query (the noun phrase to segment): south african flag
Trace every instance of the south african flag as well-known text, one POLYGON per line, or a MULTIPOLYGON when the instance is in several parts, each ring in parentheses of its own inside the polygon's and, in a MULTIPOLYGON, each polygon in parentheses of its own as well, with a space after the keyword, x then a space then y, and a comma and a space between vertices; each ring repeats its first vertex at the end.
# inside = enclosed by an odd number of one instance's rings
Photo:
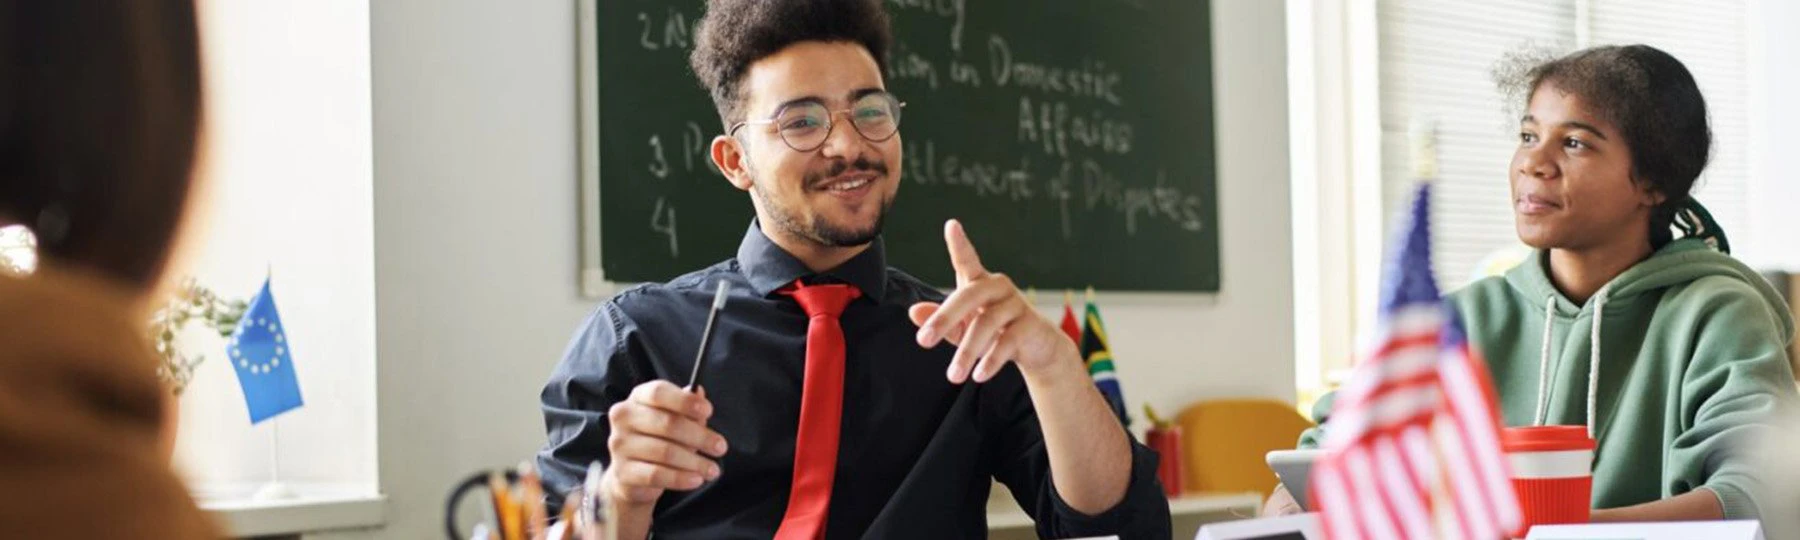
POLYGON ((1118 380, 1106 332, 1090 290, 1085 309, 1086 322, 1081 341, 1081 353, 1086 363, 1089 373, 1099 390, 1106 399, 1123 426, 1129 429, 1131 421, 1126 408, 1120 384, 1118 380))

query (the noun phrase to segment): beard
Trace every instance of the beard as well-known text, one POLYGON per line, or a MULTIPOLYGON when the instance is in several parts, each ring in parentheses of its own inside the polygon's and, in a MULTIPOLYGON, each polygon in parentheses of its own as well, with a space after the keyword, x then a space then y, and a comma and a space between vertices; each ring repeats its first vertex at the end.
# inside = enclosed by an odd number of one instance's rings
MULTIPOLYGON (((852 247, 870 243, 881 234, 887 213, 891 209, 894 198, 892 194, 885 195, 879 202, 879 207, 874 222, 866 227, 858 228, 852 225, 834 223, 820 214, 801 215, 808 210, 786 204, 763 187, 766 183, 759 181, 752 184, 755 193, 769 210, 771 220, 778 230, 795 237, 811 241, 819 245, 831 247, 852 247)), ((877 173, 881 179, 886 179, 889 170, 884 162, 860 158, 853 162, 838 161, 826 170, 807 173, 802 180, 803 189, 810 190, 828 178, 835 177, 852 171, 877 173)))

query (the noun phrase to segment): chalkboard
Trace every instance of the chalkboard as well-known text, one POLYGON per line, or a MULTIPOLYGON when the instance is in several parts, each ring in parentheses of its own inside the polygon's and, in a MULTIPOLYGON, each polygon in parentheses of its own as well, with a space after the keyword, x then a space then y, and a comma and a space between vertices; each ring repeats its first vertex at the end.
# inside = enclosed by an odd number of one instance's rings
MULTIPOLYGON (((1220 285, 1209 1, 1198 0, 886 0, 896 33, 885 76, 889 90, 908 102, 902 124, 904 170, 898 196, 884 228, 890 263, 940 287, 954 283, 942 238, 944 219, 961 218, 986 264, 1024 286, 1149 291, 1217 291, 1220 285)), ((748 195, 729 186, 707 157, 711 139, 723 130, 713 106, 686 64, 704 3, 700 0, 592 0, 583 9, 584 238, 584 281, 661 281, 731 257, 754 213, 748 195)))

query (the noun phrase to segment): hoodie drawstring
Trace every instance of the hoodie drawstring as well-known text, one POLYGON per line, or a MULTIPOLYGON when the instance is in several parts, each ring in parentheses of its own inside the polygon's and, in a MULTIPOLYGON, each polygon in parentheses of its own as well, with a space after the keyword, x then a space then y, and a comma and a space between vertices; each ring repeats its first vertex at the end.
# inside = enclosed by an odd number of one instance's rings
POLYGON ((1553 325, 1555 310, 1555 295, 1551 295, 1545 298, 1545 308, 1540 360, 1539 380, 1533 425, 1541 426, 1545 424, 1547 411, 1549 372, 1549 362, 1551 355, 1553 325))
POLYGON ((1587 385, 1586 408, 1586 420, 1587 434, 1590 439, 1595 439, 1595 422, 1597 398, 1596 396, 1599 378, 1599 369, 1601 361, 1601 333, 1605 305, 1607 301, 1610 284, 1602 287, 1594 298, 1594 313, 1592 319, 1590 338, 1591 344, 1587 385))
MULTIPOLYGON (((1590 333, 1590 352, 1585 414, 1585 423, 1589 438, 1595 437, 1596 398, 1601 354, 1601 332, 1604 310, 1610 287, 1609 283, 1594 296, 1594 312, 1590 333)), ((1534 425, 1546 425, 1550 375, 1549 364, 1552 351, 1552 338, 1556 301, 1555 294, 1546 298, 1545 320, 1542 335, 1538 389, 1534 425)))

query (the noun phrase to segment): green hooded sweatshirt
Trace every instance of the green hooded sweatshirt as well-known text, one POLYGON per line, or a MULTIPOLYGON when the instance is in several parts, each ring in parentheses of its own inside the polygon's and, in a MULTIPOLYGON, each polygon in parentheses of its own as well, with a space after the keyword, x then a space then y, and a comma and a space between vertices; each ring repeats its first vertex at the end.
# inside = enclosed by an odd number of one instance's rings
POLYGON ((1737 260, 1713 249, 1702 239, 1686 238, 1671 242, 1612 280, 1584 305, 1573 304, 1551 284, 1544 251, 1500 277, 1481 280, 1449 296, 1465 321, 1471 341, 1490 366, 1506 425, 1588 425, 1599 443, 1594 462, 1593 504, 1597 508, 1614 508, 1658 500, 1704 487, 1716 493, 1728 519, 1756 518, 1756 494, 1763 493, 1749 452, 1761 432, 1773 428, 1775 415, 1790 412, 1798 401, 1794 375, 1786 350, 1796 328, 1784 301, 1763 278, 1737 260))
MULTIPOLYGON (((1717 494, 1727 519, 1752 519, 1758 517, 1758 495, 1767 491, 1759 483, 1751 448, 1774 424, 1776 414, 1790 414, 1800 402, 1786 346, 1794 334, 1794 323, 1778 293, 1754 271, 1696 237, 1672 241, 1610 282, 1582 306, 1558 293, 1547 273, 1548 253, 1540 250, 1534 257, 1503 275, 1480 280, 1447 296, 1462 317, 1471 341, 1490 367, 1506 426, 1587 425, 1597 438, 1592 499, 1594 508, 1614 508, 1655 501, 1705 487, 1717 494)), ((1316 429, 1302 437, 1302 446, 1315 446, 1322 439, 1316 429)), ((1329 410, 1331 400, 1322 400, 1314 415, 1329 410)))

